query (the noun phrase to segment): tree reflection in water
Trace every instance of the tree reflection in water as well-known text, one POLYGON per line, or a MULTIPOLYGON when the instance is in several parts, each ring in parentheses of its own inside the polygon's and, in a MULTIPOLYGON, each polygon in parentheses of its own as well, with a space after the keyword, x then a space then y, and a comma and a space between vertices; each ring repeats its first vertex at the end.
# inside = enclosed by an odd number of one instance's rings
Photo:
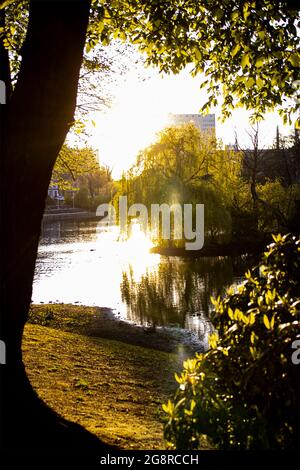
POLYGON ((123 278, 121 284, 122 301, 127 304, 127 319, 144 325, 161 326, 175 326, 192 330, 202 337, 210 332, 212 328, 209 318, 212 305, 210 298, 224 294, 226 289, 231 285, 242 281, 242 275, 254 261, 246 257, 242 257, 234 259, 229 257, 214 257, 195 259, 166 258, 162 257, 161 262, 154 270, 148 270, 139 279, 135 278, 134 271, 131 265, 128 271, 123 272, 123 278))

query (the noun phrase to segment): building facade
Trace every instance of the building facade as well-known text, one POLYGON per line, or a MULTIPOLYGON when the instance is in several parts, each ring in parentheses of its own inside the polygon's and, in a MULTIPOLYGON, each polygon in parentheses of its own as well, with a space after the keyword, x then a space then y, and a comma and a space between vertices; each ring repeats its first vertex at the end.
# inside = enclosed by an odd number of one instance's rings
POLYGON ((196 127, 202 131, 207 131, 211 132, 215 134, 216 121, 215 120, 215 114, 209 114, 205 115, 197 114, 169 114, 169 121, 171 125, 178 125, 186 123, 193 123, 196 127))

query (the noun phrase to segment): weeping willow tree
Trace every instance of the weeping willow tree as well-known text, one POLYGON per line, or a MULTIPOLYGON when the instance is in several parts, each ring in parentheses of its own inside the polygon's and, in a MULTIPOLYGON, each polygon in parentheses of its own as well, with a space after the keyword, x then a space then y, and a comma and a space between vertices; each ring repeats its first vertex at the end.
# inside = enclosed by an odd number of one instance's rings
MULTIPOLYGON (((143 203, 148 209, 150 215, 151 204, 178 204, 183 208, 184 204, 205 204, 205 235, 208 240, 219 241, 226 241, 230 239, 232 226, 231 219, 231 210, 234 205, 242 207, 242 201, 246 184, 241 177, 241 155, 237 152, 223 151, 211 132, 201 132, 192 122, 178 126, 168 127, 158 133, 156 141, 151 145, 140 152, 135 164, 121 180, 119 193, 128 196, 128 204, 143 203)), ((185 240, 174 240, 173 244, 181 246, 185 240)), ((163 240, 157 241, 162 244, 163 240)))

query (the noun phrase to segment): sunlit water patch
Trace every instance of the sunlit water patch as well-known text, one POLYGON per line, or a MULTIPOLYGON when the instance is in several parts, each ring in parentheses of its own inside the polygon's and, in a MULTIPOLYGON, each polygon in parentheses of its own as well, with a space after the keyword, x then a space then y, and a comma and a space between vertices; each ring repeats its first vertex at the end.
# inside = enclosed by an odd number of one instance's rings
POLYGON ((228 286, 241 281, 245 263, 243 259, 233 260, 227 257, 188 259, 161 256, 150 252, 151 242, 135 224, 128 239, 122 239, 117 226, 108 227, 94 221, 73 222, 69 221, 62 221, 44 224, 40 243, 33 288, 33 303, 48 302, 78 303, 84 305, 110 307, 118 317, 140 325, 165 326, 175 329, 188 329, 201 338, 207 338, 211 330, 209 315, 211 308, 210 297, 222 294, 228 286))

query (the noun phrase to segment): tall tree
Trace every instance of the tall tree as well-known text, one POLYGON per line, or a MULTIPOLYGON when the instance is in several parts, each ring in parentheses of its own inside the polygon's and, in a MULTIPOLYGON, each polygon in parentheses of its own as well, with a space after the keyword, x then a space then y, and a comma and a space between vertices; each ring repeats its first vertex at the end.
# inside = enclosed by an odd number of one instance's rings
MULTIPOLYGON (((31 1, 28 29, 22 52, 22 63, 16 85, 5 106, 1 106, 1 234, 1 268, 1 339, 6 342, 7 366, 1 366, 1 379, 2 445, 7 447, 50 446, 69 446, 64 436, 73 436, 75 445, 79 443, 78 436, 84 445, 95 441, 58 418, 44 407, 32 390, 24 370, 21 353, 22 334, 31 299, 31 291, 41 223, 45 200, 53 166, 74 117, 78 81, 89 16, 89 0, 61 2, 46 1, 31 1), (63 44, 64 54, 60 52, 63 44)), ((0 78, 5 79, 9 89, 6 51, 2 49, 0 78)))
MULTIPOLYGON (((148 147, 140 151, 135 164, 123 178, 119 189, 121 194, 127 194, 129 204, 144 203, 150 210, 150 205, 154 203, 180 204, 182 208, 185 203, 204 204, 205 208, 205 233, 206 239, 220 240, 229 239, 231 235, 231 209, 239 209, 244 201, 245 182, 241 179, 241 156, 240 152, 225 151, 220 148, 213 133, 206 131, 201 131, 192 123, 186 123, 181 125, 168 127, 158 133, 156 141, 148 147)), ((155 240, 160 244, 162 240, 155 240)))
POLYGON ((95 172, 100 171, 100 166, 95 152, 92 148, 86 147, 81 148, 71 147, 65 143, 60 151, 53 169, 51 183, 53 184, 57 184, 61 190, 69 189, 73 189, 77 179, 82 176, 92 176, 95 172))

